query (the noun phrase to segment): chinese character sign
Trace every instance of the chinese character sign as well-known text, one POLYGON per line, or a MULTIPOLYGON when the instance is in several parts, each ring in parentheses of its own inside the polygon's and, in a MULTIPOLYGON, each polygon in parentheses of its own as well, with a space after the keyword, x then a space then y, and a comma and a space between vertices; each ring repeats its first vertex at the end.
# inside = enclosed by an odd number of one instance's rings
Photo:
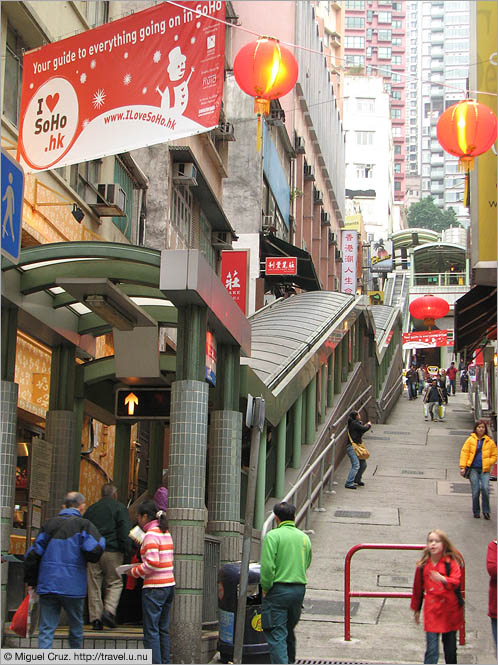
POLYGON ((265 275, 297 275, 297 257, 267 257, 265 261, 265 275))
POLYGON ((355 295, 356 291, 357 260, 358 254, 358 232, 355 230, 342 230, 342 253, 343 257, 341 281, 341 291, 348 294, 355 295))
POLYGON ((208 131, 218 124, 224 77, 224 44, 225 26, 212 18, 224 19, 226 5, 220 1, 202 1, 182 6, 163 3, 69 38, 49 44, 24 55, 18 158, 27 171, 35 172, 93 159, 208 131))
POLYGON ((223 284, 232 297, 244 314, 247 312, 247 288, 248 282, 247 278, 248 262, 248 250, 243 250, 239 251, 222 251, 221 280, 223 284))

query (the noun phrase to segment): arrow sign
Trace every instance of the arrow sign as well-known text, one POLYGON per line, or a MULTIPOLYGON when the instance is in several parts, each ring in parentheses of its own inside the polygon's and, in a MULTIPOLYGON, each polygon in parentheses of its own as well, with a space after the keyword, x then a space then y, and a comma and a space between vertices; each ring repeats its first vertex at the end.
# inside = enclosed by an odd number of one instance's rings
POLYGON ((135 405, 138 405, 139 400, 138 399, 136 395, 132 392, 132 393, 128 394, 125 399, 125 403, 128 407, 128 415, 133 415, 135 410, 135 405))

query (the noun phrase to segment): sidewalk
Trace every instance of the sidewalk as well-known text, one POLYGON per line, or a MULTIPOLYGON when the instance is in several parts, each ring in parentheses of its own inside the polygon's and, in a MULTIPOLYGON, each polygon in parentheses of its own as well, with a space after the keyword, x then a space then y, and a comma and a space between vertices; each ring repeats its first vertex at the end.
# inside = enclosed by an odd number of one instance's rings
MULTIPOLYGON (((485 563, 488 542, 496 537, 496 482, 491 482, 491 521, 473 519, 471 505, 470 484, 459 475, 459 456, 461 447, 474 425, 467 394, 458 393, 449 399, 445 422, 424 422, 422 400, 408 401, 406 389, 386 424, 375 425, 363 438, 371 454, 363 479, 367 485, 354 491, 343 488, 350 467, 349 460, 344 459, 335 475, 334 494, 328 494, 324 500, 325 512, 314 512, 311 525, 313 552, 303 613, 297 629, 297 656, 300 661, 339 661, 377 663, 423 663, 426 637, 422 626, 415 626, 408 599, 352 598, 351 642, 344 642, 344 562, 347 551, 359 543, 424 544, 429 530, 436 528, 444 529, 466 560, 466 645, 458 648, 458 663, 496 663, 489 619, 487 615, 489 578, 485 563)), ((351 561, 351 590, 356 591, 410 592, 419 551, 358 551, 351 561)), ((440 663, 444 661, 441 648, 440 663)))

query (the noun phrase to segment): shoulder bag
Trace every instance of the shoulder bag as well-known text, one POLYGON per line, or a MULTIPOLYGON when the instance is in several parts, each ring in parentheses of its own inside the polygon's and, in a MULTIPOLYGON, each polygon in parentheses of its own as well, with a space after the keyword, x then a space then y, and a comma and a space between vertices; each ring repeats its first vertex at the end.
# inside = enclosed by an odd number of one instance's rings
POLYGON ((359 444, 353 441, 348 430, 348 437, 353 449, 359 460, 365 460, 369 458, 370 454, 366 446, 362 443, 359 444))

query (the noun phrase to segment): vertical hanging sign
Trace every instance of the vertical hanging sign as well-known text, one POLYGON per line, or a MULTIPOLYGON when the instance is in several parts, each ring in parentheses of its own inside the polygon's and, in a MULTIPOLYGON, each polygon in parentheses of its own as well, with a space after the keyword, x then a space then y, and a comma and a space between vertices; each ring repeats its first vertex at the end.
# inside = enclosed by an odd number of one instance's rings
POLYGON ((343 258, 341 280, 341 291, 348 294, 355 295, 356 291, 357 260, 358 254, 358 232, 355 230, 342 230, 342 246, 341 244, 343 258))
POLYGON ((222 251, 221 276, 221 280, 225 287, 239 307, 246 316, 247 312, 247 291, 248 281, 247 277, 248 267, 248 250, 243 250, 239 251, 222 251))
POLYGON ((66 39, 49 44, 24 54, 18 158, 27 171, 35 172, 89 160, 204 132, 218 125, 224 78, 225 2, 218 1, 188 2, 185 6, 165 2, 66 39))

